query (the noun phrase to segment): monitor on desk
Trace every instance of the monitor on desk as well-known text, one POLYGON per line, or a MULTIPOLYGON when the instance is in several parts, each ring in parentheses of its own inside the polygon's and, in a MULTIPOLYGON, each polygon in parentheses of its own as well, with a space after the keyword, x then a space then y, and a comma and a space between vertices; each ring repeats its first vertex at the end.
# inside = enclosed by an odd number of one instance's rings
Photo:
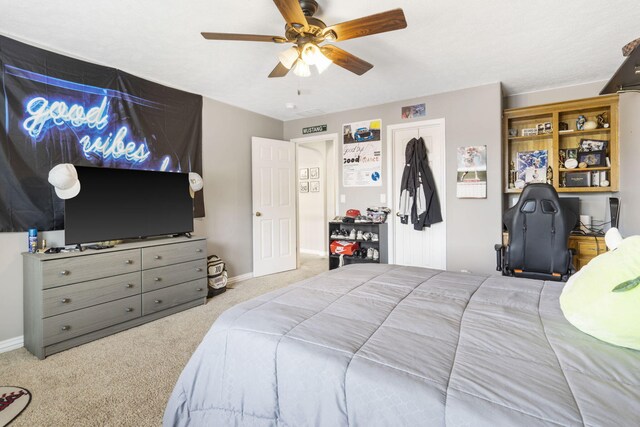
POLYGON ((563 209, 569 210, 575 213, 576 217, 576 223, 572 229, 572 231, 580 231, 580 223, 579 219, 580 215, 580 197, 560 197, 560 203, 563 209))

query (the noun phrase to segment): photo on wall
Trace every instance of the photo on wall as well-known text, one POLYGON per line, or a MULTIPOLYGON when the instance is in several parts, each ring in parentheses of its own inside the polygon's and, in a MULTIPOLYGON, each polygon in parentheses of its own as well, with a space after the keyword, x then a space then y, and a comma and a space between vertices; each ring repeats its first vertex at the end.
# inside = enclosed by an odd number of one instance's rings
POLYGON ((487 145, 481 146, 473 146, 459 147, 457 151, 457 183, 456 192, 457 198, 487 198, 487 145))
POLYGON ((343 186, 348 187, 376 187, 382 185, 381 180, 382 157, 381 150, 381 119, 373 119, 343 125, 343 186))

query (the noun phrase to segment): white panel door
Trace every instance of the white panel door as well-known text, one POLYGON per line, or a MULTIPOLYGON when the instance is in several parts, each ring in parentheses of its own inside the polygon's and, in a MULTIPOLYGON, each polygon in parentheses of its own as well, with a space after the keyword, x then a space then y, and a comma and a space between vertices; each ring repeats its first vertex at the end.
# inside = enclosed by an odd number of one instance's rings
POLYGON ((295 269, 297 264, 296 235, 296 205, 295 144, 288 141, 284 141, 252 137, 252 190, 253 212, 253 273, 254 277, 295 269))
POLYGON ((400 126, 396 129, 391 128, 392 158, 392 171, 393 212, 394 230, 391 240, 394 264, 442 269, 446 269, 446 225, 445 204, 446 200, 445 183, 445 135, 444 120, 433 120, 433 121, 417 123, 413 127, 400 126), (399 206, 401 180, 405 164, 405 151, 407 143, 413 138, 423 137, 426 146, 429 165, 433 174, 440 203, 442 216, 445 221, 433 225, 420 231, 414 230, 412 223, 402 224, 396 214, 399 206))

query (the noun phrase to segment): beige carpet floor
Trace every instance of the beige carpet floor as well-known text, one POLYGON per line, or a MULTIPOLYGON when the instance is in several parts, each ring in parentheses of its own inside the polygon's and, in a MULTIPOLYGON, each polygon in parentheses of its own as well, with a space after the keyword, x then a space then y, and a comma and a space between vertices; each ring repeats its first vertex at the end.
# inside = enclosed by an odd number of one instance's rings
POLYGON ((226 292, 209 300, 207 304, 59 353, 40 361, 23 348, 0 355, 0 385, 12 385, 27 388, 33 396, 30 406, 12 423, 12 427, 29 426, 161 426, 164 408, 179 375, 193 352, 217 317, 225 310, 241 302, 320 273, 328 268, 327 258, 303 257, 300 269, 254 279, 235 284, 226 292))

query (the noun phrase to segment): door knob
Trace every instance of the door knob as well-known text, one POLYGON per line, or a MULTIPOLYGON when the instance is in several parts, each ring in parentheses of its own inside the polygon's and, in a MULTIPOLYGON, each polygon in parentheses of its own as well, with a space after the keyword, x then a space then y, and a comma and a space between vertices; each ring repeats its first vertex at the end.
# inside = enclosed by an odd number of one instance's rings
POLYGON ((262 215, 261 212, 257 212, 255 213, 256 217, 260 217, 262 215))

